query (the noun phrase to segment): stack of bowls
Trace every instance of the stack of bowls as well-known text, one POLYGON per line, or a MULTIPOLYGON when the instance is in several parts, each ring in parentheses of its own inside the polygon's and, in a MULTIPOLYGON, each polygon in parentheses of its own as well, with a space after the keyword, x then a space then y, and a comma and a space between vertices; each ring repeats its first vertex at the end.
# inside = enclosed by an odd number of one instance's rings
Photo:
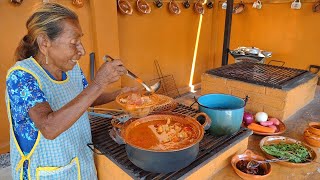
POLYGON ((310 122, 308 127, 304 132, 304 138, 309 145, 317 147, 320 147, 320 122, 310 122))

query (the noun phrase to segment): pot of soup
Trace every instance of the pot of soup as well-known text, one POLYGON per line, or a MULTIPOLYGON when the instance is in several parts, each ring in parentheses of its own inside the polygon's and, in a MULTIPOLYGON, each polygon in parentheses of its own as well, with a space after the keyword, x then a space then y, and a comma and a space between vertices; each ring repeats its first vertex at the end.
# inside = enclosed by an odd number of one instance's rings
POLYGON ((119 144, 126 144, 126 150, 129 160, 138 167, 146 171, 157 173, 167 173, 179 170, 187 166, 195 160, 199 151, 199 143, 203 138, 205 130, 210 127, 211 121, 209 117, 204 113, 199 113, 193 118, 179 114, 168 113, 164 114, 154 114, 138 119, 132 119, 124 123, 120 123, 115 120, 112 121, 113 127, 112 131, 110 131, 110 136, 119 144))

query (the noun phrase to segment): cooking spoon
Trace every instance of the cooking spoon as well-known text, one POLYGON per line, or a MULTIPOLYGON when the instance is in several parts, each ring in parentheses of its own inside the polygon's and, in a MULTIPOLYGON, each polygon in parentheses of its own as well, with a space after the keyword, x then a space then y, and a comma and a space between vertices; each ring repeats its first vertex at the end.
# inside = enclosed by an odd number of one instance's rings
POLYGON ((248 165, 247 163, 247 168, 249 169, 258 167, 260 164, 268 163, 272 162, 287 161, 290 159, 269 159, 271 160, 266 160, 262 161, 254 160, 249 161, 248 165))
MULTIPOLYGON (((161 83, 160 81, 149 87, 145 82, 130 71, 127 68, 127 74, 125 74, 132 78, 136 80, 138 82, 147 90, 147 94, 150 94, 156 92, 160 87, 161 83)), ((109 62, 110 60, 113 61, 114 59, 108 55, 105 55, 103 58, 104 61, 109 62)))

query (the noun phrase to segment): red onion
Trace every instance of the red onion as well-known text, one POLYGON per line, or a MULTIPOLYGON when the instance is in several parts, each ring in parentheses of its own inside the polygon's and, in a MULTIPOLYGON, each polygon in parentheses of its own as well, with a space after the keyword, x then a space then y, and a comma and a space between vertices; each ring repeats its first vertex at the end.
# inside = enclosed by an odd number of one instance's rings
POLYGON ((246 125, 248 125, 254 122, 254 118, 252 114, 248 112, 244 112, 243 119, 243 123, 246 125))

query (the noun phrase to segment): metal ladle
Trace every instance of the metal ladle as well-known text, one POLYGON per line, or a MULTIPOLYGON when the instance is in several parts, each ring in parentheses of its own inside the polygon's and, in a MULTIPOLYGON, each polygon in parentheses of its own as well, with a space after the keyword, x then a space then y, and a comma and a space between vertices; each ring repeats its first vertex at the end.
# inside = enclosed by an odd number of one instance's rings
POLYGON ((290 159, 269 159, 271 160, 266 160, 262 161, 254 160, 249 161, 249 163, 247 165, 247 169, 257 168, 260 164, 268 163, 272 162, 287 161, 290 159))
MULTIPOLYGON (((160 81, 149 87, 145 82, 130 71, 127 68, 127 73, 126 75, 134 79, 138 82, 147 90, 147 94, 150 94, 156 92, 160 87, 161 83, 160 81)), ((103 59, 105 62, 109 62, 110 60, 112 61, 115 59, 109 56, 110 55, 105 55, 103 58, 103 59)))

